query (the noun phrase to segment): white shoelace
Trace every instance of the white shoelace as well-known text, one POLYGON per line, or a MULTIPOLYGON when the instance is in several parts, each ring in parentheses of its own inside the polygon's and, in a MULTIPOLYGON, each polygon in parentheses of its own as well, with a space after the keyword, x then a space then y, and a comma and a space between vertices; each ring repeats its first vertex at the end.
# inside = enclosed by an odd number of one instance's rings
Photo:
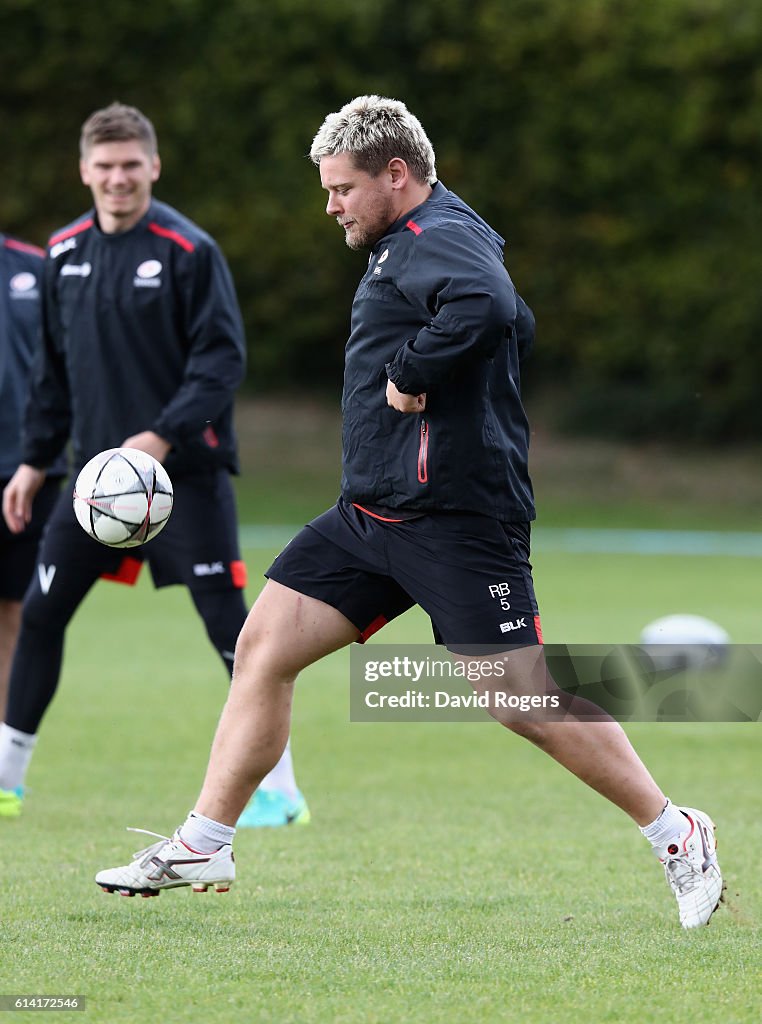
POLYGON ((704 877, 698 869, 683 858, 666 859, 664 863, 665 873, 670 884, 675 892, 679 895, 686 895, 695 890, 704 877))
POLYGON ((133 859, 136 860, 145 858, 154 853, 166 842, 170 842, 172 837, 167 837, 155 832, 141 828, 127 827, 126 830, 153 836, 162 841, 153 844, 143 849, 138 851, 133 854, 133 859))

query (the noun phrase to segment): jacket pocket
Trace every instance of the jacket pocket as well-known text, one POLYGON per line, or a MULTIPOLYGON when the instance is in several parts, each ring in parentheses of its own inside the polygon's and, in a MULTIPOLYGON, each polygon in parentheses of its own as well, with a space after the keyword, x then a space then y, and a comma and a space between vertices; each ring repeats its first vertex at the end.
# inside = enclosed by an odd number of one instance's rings
POLYGON ((418 481, 423 484, 428 483, 428 463, 429 441, 429 427, 427 421, 422 419, 420 425, 420 436, 417 465, 418 477, 418 481))

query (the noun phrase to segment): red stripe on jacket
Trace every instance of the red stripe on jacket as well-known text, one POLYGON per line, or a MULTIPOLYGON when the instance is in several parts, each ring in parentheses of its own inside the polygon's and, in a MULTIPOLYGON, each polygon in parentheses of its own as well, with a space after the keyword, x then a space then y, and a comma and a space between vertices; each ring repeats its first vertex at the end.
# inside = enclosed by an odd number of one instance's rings
POLYGON ((179 245, 187 252, 193 252, 195 248, 194 244, 176 231, 166 228, 154 222, 150 222, 148 225, 149 230, 161 237, 167 238, 179 245))
POLYGON ((45 254, 44 250, 37 246, 19 241, 14 239, 6 238, 3 242, 4 247, 13 250, 37 256, 44 258, 45 254))
POLYGON ((81 222, 52 236, 49 240, 49 246, 52 246, 68 238, 76 235, 92 227, 94 222, 91 217, 81 222))

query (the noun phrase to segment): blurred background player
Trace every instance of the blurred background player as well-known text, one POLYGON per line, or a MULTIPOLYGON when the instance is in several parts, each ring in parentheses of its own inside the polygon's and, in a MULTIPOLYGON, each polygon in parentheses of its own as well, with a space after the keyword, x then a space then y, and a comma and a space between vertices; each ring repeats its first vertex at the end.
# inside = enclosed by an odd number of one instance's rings
MULTIPOLYGON (((134 584, 144 560, 148 561, 155 586, 186 585, 211 641, 230 673, 237 639, 247 614, 243 596, 247 573, 240 555, 234 492, 230 475, 238 472, 237 444, 233 423, 233 400, 245 370, 244 330, 232 279, 223 255, 211 237, 180 213, 151 197, 161 169, 153 124, 137 109, 116 103, 94 113, 83 125, 80 141, 80 175, 93 194, 94 208, 50 238, 42 292, 42 342, 32 380, 18 466, 3 494, 3 512, 9 532, 17 536, 27 529, 50 469, 71 440, 74 475, 94 454, 117 445, 142 449, 166 465, 175 487, 175 507, 168 527, 147 547, 123 551, 102 546, 85 535, 75 520, 68 486, 53 510, 40 550, 38 572, 24 600, 19 637, 11 671, 5 722, 0 728, 0 787, 8 815, 20 813, 24 782, 41 721, 59 683, 66 626, 84 597, 99 577, 134 584)), ((310 814, 294 779, 289 748, 242 814, 241 826, 307 823, 310 814)))
MULTIPOLYGON (((30 369, 40 332, 40 300, 44 254, 42 249, 0 233, 0 488, 4 488, 19 465, 21 424, 28 393, 30 369)), ((35 568, 37 548, 43 526, 55 502, 61 479, 66 470, 65 461, 62 457, 52 468, 36 500, 32 520, 22 534, 13 534, 3 521, 0 525, 0 715, 4 715, 11 663, 20 627, 22 600, 35 568)), ((0 816, 6 802, 0 792, 0 816)), ((11 799, 9 804, 14 807, 17 800, 11 799)))

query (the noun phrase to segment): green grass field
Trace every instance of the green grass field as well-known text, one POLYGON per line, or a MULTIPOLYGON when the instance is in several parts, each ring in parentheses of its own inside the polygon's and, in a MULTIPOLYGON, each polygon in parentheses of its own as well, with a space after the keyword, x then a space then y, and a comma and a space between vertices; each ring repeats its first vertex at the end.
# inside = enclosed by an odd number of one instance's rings
MULTIPOLYGON (((167 892, 152 900, 105 895, 92 881, 96 869, 121 863, 150 840, 124 831, 127 824, 170 833, 194 802, 226 686, 224 674, 196 625, 187 595, 176 588, 156 593, 144 579, 135 591, 101 583, 70 628, 62 687, 45 722, 29 779, 30 791, 22 819, 0 822, 3 863, 1 993, 85 994, 92 1022, 302 1022, 356 1024, 495 1022, 715 1024, 759 1021, 761 913, 760 737, 758 725, 634 725, 627 729, 653 773, 677 802, 698 803, 717 818, 729 897, 708 928, 684 934, 659 865, 631 822, 526 743, 492 724, 351 724, 348 715, 348 653, 340 652, 305 673, 298 689, 292 742, 298 774, 314 819, 308 828, 239 834, 236 846, 239 880, 228 895, 167 892)), ((751 560, 566 555, 535 552, 535 570, 547 641, 559 642, 634 641, 643 622, 668 611, 689 610, 719 619, 740 642, 758 640, 759 565, 751 560)), ((378 636, 385 643, 428 642, 427 620, 414 611, 378 636)), ((273 551, 248 551, 253 597, 273 551)))

